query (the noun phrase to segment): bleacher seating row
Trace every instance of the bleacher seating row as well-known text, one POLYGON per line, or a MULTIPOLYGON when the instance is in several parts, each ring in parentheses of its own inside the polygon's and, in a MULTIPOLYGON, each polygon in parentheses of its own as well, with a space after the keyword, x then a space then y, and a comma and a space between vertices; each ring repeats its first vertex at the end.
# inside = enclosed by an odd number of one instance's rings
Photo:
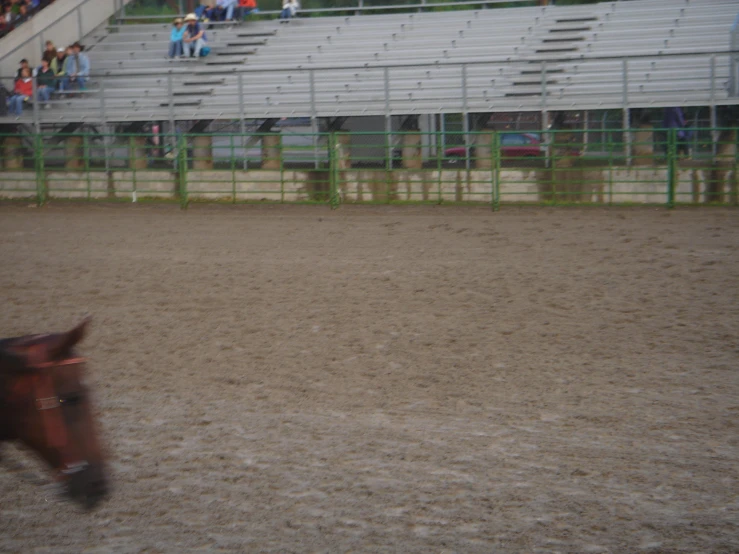
POLYGON ((36 112, 43 121, 125 121, 223 119, 304 116, 331 116, 587 109, 736 103, 727 93, 730 58, 728 50, 729 31, 739 9, 736 0, 644 0, 583 5, 296 19, 285 25, 275 21, 258 21, 208 30, 212 54, 199 60, 167 60, 169 24, 108 25, 85 38, 94 73, 89 90, 74 97, 53 101, 51 109, 36 112), (624 88, 624 58, 627 62, 628 80, 624 88))

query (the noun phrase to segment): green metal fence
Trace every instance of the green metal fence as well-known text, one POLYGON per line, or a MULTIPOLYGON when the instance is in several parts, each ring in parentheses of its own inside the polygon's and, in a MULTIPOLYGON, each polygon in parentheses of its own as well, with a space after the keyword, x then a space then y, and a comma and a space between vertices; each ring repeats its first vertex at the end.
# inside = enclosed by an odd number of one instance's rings
POLYGON ((37 202, 65 200, 141 202, 178 202, 184 207, 193 202, 259 202, 327 204, 334 208, 343 203, 382 203, 486 204, 495 209, 508 204, 536 204, 549 205, 590 204, 605 205, 648 204, 672 206, 679 204, 739 205, 737 162, 737 129, 691 129, 687 136, 674 129, 641 128, 592 133, 580 130, 520 131, 485 131, 465 133, 411 132, 385 133, 329 133, 101 134, 89 132, 66 134, 0 134, 0 198, 37 202))

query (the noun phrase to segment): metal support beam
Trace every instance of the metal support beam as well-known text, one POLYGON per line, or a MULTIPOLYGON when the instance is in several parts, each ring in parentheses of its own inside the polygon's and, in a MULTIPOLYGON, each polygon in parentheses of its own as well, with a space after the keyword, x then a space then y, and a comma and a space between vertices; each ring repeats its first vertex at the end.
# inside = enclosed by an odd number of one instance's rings
POLYGON ((542 61, 541 70, 541 121, 542 137, 544 141, 546 157, 545 165, 550 168, 551 164, 551 154, 552 150, 551 145, 551 135, 547 132, 549 129, 548 118, 547 95, 547 88, 546 84, 547 80, 547 66, 546 61, 542 61))
POLYGON ((627 167, 632 165, 632 138, 629 130, 630 126, 629 104, 628 89, 628 59, 624 58, 622 61, 622 80, 623 86, 622 90, 623 94, 622 119, 622 130, 624 146, 624 153, 627 167))
POLYGON ((462 100, 463 102, 463 127, 465 151, 465 167, 468 171, 470 168, 470 153, 469 138, 468 134, 470 130, 469 125, 468 98, 467 65, 462 63, 461 70, 462 100))
POLYGON ((212 122, 214 120, 201 120, 196 122, 188 132, 194 134, 203 133, 212 122))
MULTIPOLYGON (((177 141, 174 110, 173 77, 171 69, 168 73, 167 83, 168 91, 168 111, 169 131, 170 151, 174 153, 177 152, 177 141)), ((178 156, 173 156, 172 159, 173 168, 176 168, 178 163, 178 156)))
POLYGON ((261 136, 258 135, 262 133, 267 133, 271 131, 275 124, 278 120, 278 118, 268 118, 263 122, 255 132, 256 136, 251 136, 247 142, 246 147, 247 149, 257 144, 261 140, 261 136))
POLYGON ((332 132, 341 130, 341 129, 348 118, 348 116, 343 116, 339 117, 328 119, 326 127, 326 132, 332 132))
POLYGON ((716 129, 717 125, 716 108, 715 99, 716 101, 716 56, 712 55, 710 59, 710 77, 711 81, 710 96, 710 116, 711 136, 712 160, 714 160, 717 153, 717 141, 720 133, 716 129))

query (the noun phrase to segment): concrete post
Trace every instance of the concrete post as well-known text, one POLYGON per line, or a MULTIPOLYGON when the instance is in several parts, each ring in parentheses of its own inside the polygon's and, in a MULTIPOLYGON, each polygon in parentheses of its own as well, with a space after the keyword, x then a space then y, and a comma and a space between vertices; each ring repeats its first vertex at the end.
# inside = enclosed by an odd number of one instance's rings
POLYGON ((208 135, 195 135, 193 138, 193 170, 213 170, 212 142, 212 136, 208 135))
POLYGON ((262 169, 277 170, 281 169, 282 159, 281 136, 278 132, 272 134, 264 135, 262 138, 262 169))
POLYGON ((418 170, 422 168, 421 134, 417 133, 408 133, 403 135, 402 160, 402 165, 404 169, 411 169, 418 170))
POLYGON ((10 170, 23 168, 23 159, 21 147, 22 143, 21 139, 18 137, 6 137, 3 142, 3 152, 4 168, 10 170))
POLYGON ((146 137, 131 137, 129 145, 129 164, 131 169, 138 170, 142 170, 147 168, 146 143, 146 137))
POLYGON ((476 136, 475 161, 475 167, 479 170, 490 170, 494 168, 495 164, 495 160, 491 149, 493 134, 487 132, 476 136))
POLYGON ((633 145, 632 149, 633 161, 633 165, 638 166, 644 166, 653 165, 654 161, 653 128, 651 125, 639 125, 633 135, 633 145))
POLYGON ((67 138, 65 142, 65 168, 69 170, 80 170, 84 167, 83 152, 83 136, 75 135, 67 138))
POLYGON ((555 158, 555 163, 557 168, 568 168, 573 166, 576 156, 573 155, 573 150, 577 149, 576 136, 574 133, 564 132, 558 132, 553 134, 552 150, 555 158))
POLYGON ((736 177, 733 173, 733 169, 736 152, 736 130, 723 130, 719 134, 717 149, 714 168, 711 172, 706 184, 705 202, 709 203, 713 202, 724 203, 726 183, 729 183, 729 194, 734 202, 736 199, 736 177))
POLYGON ((340 171, 351 170, 351 136, 347 134, 342 134, 336 136, 337 144, 337 158, 338 168, 340 171))

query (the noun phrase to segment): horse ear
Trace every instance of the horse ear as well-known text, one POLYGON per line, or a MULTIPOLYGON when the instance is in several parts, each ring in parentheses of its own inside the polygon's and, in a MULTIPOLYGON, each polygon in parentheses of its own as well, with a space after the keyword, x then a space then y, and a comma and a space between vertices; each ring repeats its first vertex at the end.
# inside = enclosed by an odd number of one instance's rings
POLYGON ((59 357, 67 352, 84 338, 91 319, 89 315, 70 331, 57 335, 54 341, 49 345, 49 352, 52 358, 59 357))

